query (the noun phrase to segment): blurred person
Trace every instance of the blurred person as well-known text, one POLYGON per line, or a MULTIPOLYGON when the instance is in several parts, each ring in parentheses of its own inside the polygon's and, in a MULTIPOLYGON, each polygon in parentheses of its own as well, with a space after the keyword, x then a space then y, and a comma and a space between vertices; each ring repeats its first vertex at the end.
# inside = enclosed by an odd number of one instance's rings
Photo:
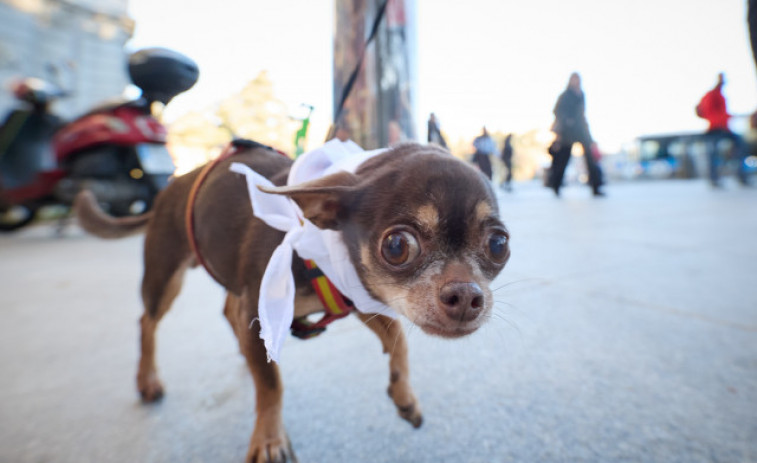
POLYGON ((492 180, 493 172, 492 168, 491 159, 489 155, 476 151, 472 157, 472 162, 477 166, 479 170, 485 174, 490 181, 492 180))
POLYGON ((750 38, 751 46, 753 54, 755 65, 757 68, 757 0, 748 0, 747 16, 748 26, 750 38))
POLYGON ((743 138, 748 148, 747 156, 757 156, 757 110, 750 115, 749 120, 749 128, 745 133, 743 138))
POLYGON ((512 182, 512 161, 513 151, 512 142, 513 134, 511 133, 506 136, 501 156, 502 160, 506 167, 507 171, 505 179, 503 183, 503 188, 508 192, 512 191, 511 180, 512 182))
POLYGON ((447 148, 446 142, 440 130, 438 121, 436 118, 435 113, 430 113, 428 121, 428 132, 427 139, 428 143, 435 143, 445 148, 447 148))
POLYGON ((553 157, 548 184, 559 197, 566 167, 570 159, 573 145, 577 142, 582 145, 584 156, 589 177, 589 184, 594 196, 604 196, 604 192, 600 189, 603 183, 602 172, 593 155, 596 151, 593 147, 593 143, 585 113, 585 100, 582 88, 580 74, 573 72, 570 77, 567 88, 562 92, 557 101, 553 111, 555 118, 552 129, 556 136, 555 141, 550 148, 550 153, 553 157))
POLYGON ((709 175, 712 186, 716 188, 720 187, 719 170, 721 162, 718 147, 719 142, 726 139, 732 141, 731 157, 737 161, 738 165, 737 173, 739 181, 743 184, 747 184, 747 179, 744 162, 744 158, 748 149, 742 137, 731 131, 728 124, 731 116, 728 112, 726 100, 722 92, 725 82, 724 74, 720 73, 715 87, 706 93, 696 107, 696 115, 708 121, 709 127, 705 134, 707 145, 709 175))
POLYGON ((496 144, 494 140, 490 135, 487 130, 485 126, 482 129, 482 133, 473 140, 473 145, 477 152, 480 152, 489 155, 493 155, 496 150, 496 144))
POLYGON ((475 150, 472 160, 487 177, 492 181, 492 172, 491 157, 496 151, 496 144, 492 137, 489 134, 486 127, 482 127, 482 134, 475 138, 473 142, 473 146, 475 150))

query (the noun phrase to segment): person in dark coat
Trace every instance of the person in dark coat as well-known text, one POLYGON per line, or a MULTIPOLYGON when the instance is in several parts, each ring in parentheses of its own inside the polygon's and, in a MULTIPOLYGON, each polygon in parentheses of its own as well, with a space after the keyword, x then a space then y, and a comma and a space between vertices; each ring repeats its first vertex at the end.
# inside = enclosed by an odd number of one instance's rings
POLYGON ((757 66, 757 0, 749 0, 748 2, 747 17, 751 45, 755 66, 757 66))
POLYGON ((594 158, 592 147, 593 143, 585 113, 585 101, 579 74, 574 73, 570 76, 568 87, 559 97, 554 109, 555 120, 552 130, 556 136, 555 142, 550 149, 553 159, 550 171, 549 185, 558 197, 562 183, 565 170, 570 158, 573 144, 577 142, 582 145, 587 169, 589 176, 589 184, 595 196, 605 196, 600 188, 603 183, 601 169, 594 158))
POLYGON ((439 124, 434 113, 431 113, 428 122, 428 132, 427 139, 428 143, 435 143, 445 148, 447 148, 446 142, 440 131, 439 124))
POLYGON ((512 177, 512 161, 513 151, 512 142, 513 134, 511 133, 505 137, 501 158, 507 170, 506 177, 503 186, 506 191, 511 191, 512 189, 511 185, 512 177))

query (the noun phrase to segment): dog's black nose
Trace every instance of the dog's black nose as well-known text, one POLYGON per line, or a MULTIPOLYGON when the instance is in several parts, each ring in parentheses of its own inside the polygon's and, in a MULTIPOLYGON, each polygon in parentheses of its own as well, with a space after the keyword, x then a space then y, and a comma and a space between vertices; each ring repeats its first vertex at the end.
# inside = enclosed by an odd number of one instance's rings
POLYGON ((474 320, 480 313, 484 305, 484 299, 483 292, 478 284, 470 282, 465 282, 453 281, 445 284, 441 289, 439 294, 442 305, 448 317, 454 320, 465 322, 474 320))

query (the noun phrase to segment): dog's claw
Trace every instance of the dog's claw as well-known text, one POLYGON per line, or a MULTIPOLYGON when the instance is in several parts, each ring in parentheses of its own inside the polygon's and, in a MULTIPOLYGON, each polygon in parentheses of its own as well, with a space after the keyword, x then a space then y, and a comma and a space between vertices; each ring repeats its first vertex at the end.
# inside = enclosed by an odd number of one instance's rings
POLYGON ((292 448, 288 438, 285 438, 283 443, 281 440, 271 441, 264 443, 252 443, 246 460, 247 463, 297 463, 297 459, 292 448))
POLYGON ((159 401, 163 398, 164 394, 163 389, 159 389, 154 391, 139 391, 143 402, 150 403, 159 401))
POLYGON ((409 422, 416 429, 422 425, 423 419, 420 407, 417 406, 417 401, 413 395, 409 392, 409 401, 408 405, 400 405, 393 391, 393 385, 390 385, 387 391, 389 396, 392 398, 396 405, 399 416, 409 422))
POLYGON ((421 426, 423 421, 422 414, 416 410, 415 403, 405 407, 398 407, 398 414, 404 419, 410 423, 413 427, 417 429, 421 426))
POLYGON ((144 402, 155 402, 159 400, 163 397, 164 393, 163 387, 156 375, 152 374, 144 378, 138 377, 138 390, 144 402))

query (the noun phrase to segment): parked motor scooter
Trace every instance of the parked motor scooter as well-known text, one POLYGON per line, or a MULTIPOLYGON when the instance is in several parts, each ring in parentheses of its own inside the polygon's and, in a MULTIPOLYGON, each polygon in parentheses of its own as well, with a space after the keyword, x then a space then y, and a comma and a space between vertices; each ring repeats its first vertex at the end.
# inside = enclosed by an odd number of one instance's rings
POLYGON ((143 91, 139 99, 113 101, 97 107, 73 121, 64 124, 49 112, 50 103, 66 94, 47 85, 27 81, 16 89, 15 96, 27 103, 28 107, 11 113, 0 131, 0 231, 15 230, 31 222, 41 207, 52 205, 70 206, 78 192, 84 189, 92 191, 103 208, 115 217, 143 213, 151 207, 154 197, 168 182, 174 171, 173 161, 166 147, 166 128, 154 115, 153 108, 157 102, 164 105, 177 95, 191 88, 198 79, 199 73, 196 63, 184 55, 163 48, 148 48, 129 56, 128 69, 131 81, 143 91))

